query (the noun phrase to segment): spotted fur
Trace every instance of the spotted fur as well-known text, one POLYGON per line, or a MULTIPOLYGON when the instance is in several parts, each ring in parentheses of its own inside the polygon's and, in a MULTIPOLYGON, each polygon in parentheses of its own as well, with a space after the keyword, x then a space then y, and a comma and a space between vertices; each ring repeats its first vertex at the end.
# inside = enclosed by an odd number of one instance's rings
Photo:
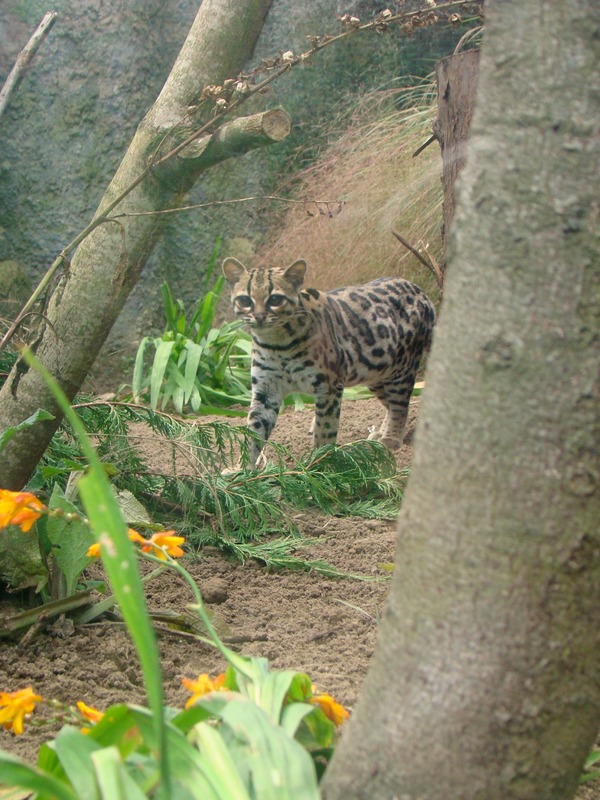
MULTIPOLYGON (((345 385, 366 384, 386 407, 387 415, 379 431, 372 432, 369 437, 396 449, 402 444, 409 403, 422 353, 429 344, 435 320, 434 306, 419 287, 409 281, 393 278, 379 279, 365 285, 322 292, 315 289, 302 289, 307 263, 299 259, 286 268, 246 269, 237 259, 227 258, 223 263, 223 271, 230 285, 234 313, 249 327, 253 342, 251 374, 252 398, 247 423, 265 442, 272 433, 284 397, 294 391, 313 394, 315 399, 314 447, 335 442, 338 430, 342 393, 345 385)), ((262 448, 257 444, 250 457, 255 465, 262 448)))

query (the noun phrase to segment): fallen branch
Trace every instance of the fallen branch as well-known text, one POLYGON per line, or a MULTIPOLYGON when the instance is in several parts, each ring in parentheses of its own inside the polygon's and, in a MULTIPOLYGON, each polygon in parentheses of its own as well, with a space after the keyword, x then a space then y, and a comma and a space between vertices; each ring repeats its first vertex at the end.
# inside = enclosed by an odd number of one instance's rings
POLYGON ((9 100, 21 81, 35 54, 51 29, 58 15, 57 12, 52 11, 45 14, 42 20, 22 51, 19 54, 14 65, 7 78, 0 92, 0 117, 8 105, 9 100))
POLYGON ((4 638, 12 635, 22 628, 30 627, 39 621, 46 622, 56 616, 90 604, 93 589, 87 589, 67 597, 55 600, 17 614, 3 617, 0 629, 0 638, 4 638))

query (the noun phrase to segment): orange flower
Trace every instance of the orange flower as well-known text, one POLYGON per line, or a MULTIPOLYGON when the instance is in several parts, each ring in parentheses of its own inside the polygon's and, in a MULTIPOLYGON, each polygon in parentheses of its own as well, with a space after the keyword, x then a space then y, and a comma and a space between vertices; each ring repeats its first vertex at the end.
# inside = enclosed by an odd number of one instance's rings
POLYGON ((185 538, 180 536, 171 535, 176 532, 172 531, 163 531, 153 534, 142 549, 145 552, 153 552, 153 555, 161 559, 166 560, 165 552, 160 548, 164 548, 169 556, 176 558, 185 554, 179 545, 185 542, 185 538))
MULTIPOLYGON (((136 531, 130 528, 128 530, 128 537, 132 542, 140 544, 144 544, 148 541, 136 531)), ((100 555, 100 543, 96 542, 89 547, 86 553, 86 556, 92 558, 98 558, 100 555)))
POLYGON ((313 704, 319 705, 326 717, 332 721, 337 726, 339 726, 350 716, 348 711, 343 706, 337 702, 328 694, 323 693, 311 696, 308 701, 313 704))
POLYGON ((46 508, 36 496, 28 492, 13 492, 8 490, 0 489, 0 529, 11 524, 19 526, 23 532, 28 532, 34 523, 46 509, 46 508))
POLYGON ((128 537, 132 542, 143 545, 145 544, 147 540, 135 530, 131 528, 128 528, 128 537))
POLYGON ((27 688, 10 693, 4 692, 0 692, 0 723, 7 730, 12 730, 15 735, 19 735, 23 733, 23 723, 25 715, 31 714, 34 711, 36 703, 44 701, 42 697, 34 693, 32 687, 27 688))
POLYGON ((90 558, 98 558, 100 555, 100 545, 97 541, 89 547, 85 555, 90 558))
POLYGON ((204 673, 199 675, 197 679, 193 680, 185 678, 182 679, 182 683, 186 689, 192 693, 192 697, 189 698, 185 705, 186 709, 190 707, 203 695, 216 691, 225 690, 224 683, 226 678, 225 673, 222 673, 211 680, 208 674, 204 673))
POLYGON ((95 724, 101 720, 105 713, 93 707, 88 706, 82 701, 77 701, 76 706, 84 719, 95 724))

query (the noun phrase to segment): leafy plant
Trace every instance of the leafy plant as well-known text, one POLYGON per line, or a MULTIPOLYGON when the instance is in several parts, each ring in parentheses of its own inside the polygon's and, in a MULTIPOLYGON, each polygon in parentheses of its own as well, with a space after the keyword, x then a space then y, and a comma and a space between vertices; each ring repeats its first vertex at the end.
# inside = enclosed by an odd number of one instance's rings
POLYGON ((592 751, 587 758, 584 765, 584 772, 581 776, 579 782, 583 784, 592 781, 600 780, 600 768, 597 767, 600 763, 600 751, 596 750, 592 750, 592 751), (595 769, 591 768, 595 767, 595 769))
MULTIPOLYGON (((119 703, 103 714, 86 706, 85 718, 97 721, 87 732, 67 724, 53 741, 41 746, 37 768, 14 756, 0 751, 2 783, 31 790, 37 798, 113 800, 150 797, 228 800, 232 798, 297 798, 315 800, 319 797, 315 761, 326 760, 335 741, 335 713, 347 715, 328 695, 316 695, 307 674, 270 671, 267 659, 243 657, 226 647, 217 634, 203 606, 201 594, 192 577, 171 555, 172 547, 155 545, 154 554, 138 553, 152 561, 176 570, 188 583, 196 600, 196 611, 207 632, 207 641, 219 650, 229 666, 217 692, 213 681, 206 692, 200 675, 197 682, 190 681, 194 695, 186 710, 164 709, 159 655, 145 601, 135 550, 104 469, 85 432, 84 427, 51 377, 31 358, 47 380, 76 434, 90 466, 79 482, 79 489, 103 562, 139 657, 148 697, 148 708, 119 703)), ((24 717, 43 699, 30 688, 11 693, 0 692, 0 720, 21 733, 24 717)), ((28 529, 44 510, 34 496, 7 492, 6 509, 11 520, 28 529)))
MULTIPOLYGON (((171 403, 178 414, 189 404, 193 412, 216 413, 224 406, 249 404, 250 377, 249 372, 251 341, 249 335, 241 330, 239 322, 223 323, 220 328, 213 327, 217 306, 225 285, 224 277, 220 276, 212 289, 199 299, 189 318, 182 301, 174 299, 167 283, 162 284, 161 291, 167 327, 161 337, 144 337, 139 346, 135 361, 132 385, 133 397, 136 402, 148 394, 151 407, 165 409, 171 403), (150 369, 146 369, 146 355, 149 350, 154 351, 150 369)), ((218 246, 213 253, 208 273, 212 274, 218 246)))

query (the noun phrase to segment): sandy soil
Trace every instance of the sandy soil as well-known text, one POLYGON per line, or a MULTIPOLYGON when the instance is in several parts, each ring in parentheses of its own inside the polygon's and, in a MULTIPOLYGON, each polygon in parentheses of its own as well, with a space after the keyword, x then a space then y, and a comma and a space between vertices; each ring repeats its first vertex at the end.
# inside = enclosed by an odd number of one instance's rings
MULTIPOLYGON (((387 591, 386 571, 380 567, 394 558, 395 522, 329 517, 304 511, 296 518, 304 534, 317 540, 305 553, 307 558, 320 558, 346 572, 384 579, 379 581, 331 580, 315 574, 282 571, 270 572, 257 563, 237 564, 213 550, 185 559, 226 642, 244 654, 267 656, 274 668, 291 668, 307 672, 316 684, 351 709, 356 701, 375 645, 377 626, 387 591)), ((124 628, 116 622, 104 621, 78 628, 66 636, 63 628, 45 630, 23 651, 14 642, 0 641, 0 690, 10 691, 30 685, 45 697, 72 703, 80 699, 101 709, 115 702, 144 702, 144 691, 135 653, 124 628)), ((203 672, 216 675, 225 668, 221 657, 197 641, 164 630, 159 635, 167 703, 181 706, 189 695, 181 685, 182 677, 192 678, 203 672)), ((342 444, 363 437, 371 424, 380 425, 383 413, 378 401, 357 401, 344 404, 339 440, 342 444)), ((174 575, 166 574, 147 586, 150 609, 182 611, 192 598, 188 588, 174 575)), ((311 411, 288 411, 280 416, 273 438, 300 454, 309 448, 311 411)), ((29 725, 21 738, 0 729, 0 748, 34 759, 41 742, 54 734, 59 726, 37 730, 29 725)), ((409 465, 412 455, 412 438, 418 410, 418 398, 411 402, 408 441, 397 455, 399 468, 409 465)), ((578 800, 600 798, 600 789, 584 788, 577 794, 578 800)))
MULTIPOLYGON (((195 578, 223 638, 242 653, 267 656, 274 668, 295 668, 309 673, 318 686, 351 708, 357 697, 375 644, 377 621, 387 592, 387 573, 377 565, 394 560, 395 522, 329 517, 304 511, 295 518, 304 534, 318 540, 301 555, 324 560, 345 572, 384 579, 379 581, 331 580, 315 574, 284 571, 270 572, 257 563, 238 564, 213 550, 186 559, 185 564, 195 578)), ((11 691, 31 684, 43 696, 71 703, 79 699, 102 709, 114 702, 144 702, 144 691, 135 653, 125 630, 117 623, 108 621, 82 626, 63 639, 63 630, 46 629, 22 652, 15 643, 0 641, 0 689, 11 691)), ((167 699, 170 704, 183 704, 189 695, 181 685, 182 677, 195 677, 202 672, 213 674, 223 671, 224 663, 208 646, 166 631, 159 635, 167 699)), ((190 591, 175 575, 164 574, 147 586, 150 609, 182 611, 192 599, 190 591)), ((371 424, 379 424, 383 416, 378 401, 346 402, 339 442, 348 442, 364 436, 371 424)), ((280 416, 274 437, 299 455, 309 448, 312 411, 286 412, 280 416)), ((30 727, 20 738, 0 730, 0 747, 33 758, 41 741, 49 735, 48 728, 39 733, 30 727)), ((409 444, 398 455, 399 464, 408 465, 412 451, 409 444)), ((416 418, 416 403, 411 413, 412 428, 416 418)), ((156 446, 157 459, 162 451, 156 446)))

